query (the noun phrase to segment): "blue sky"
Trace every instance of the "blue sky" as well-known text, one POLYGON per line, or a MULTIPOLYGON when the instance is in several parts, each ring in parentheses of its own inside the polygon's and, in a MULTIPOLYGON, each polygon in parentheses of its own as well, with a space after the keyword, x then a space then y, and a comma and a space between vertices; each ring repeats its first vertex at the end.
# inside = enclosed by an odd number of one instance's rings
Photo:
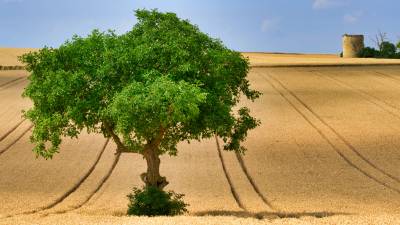
POLYGON ((388 33, 388 38, 392 41, 400 40, 400 0, 247 0, 196 0, 72 0, 0 0, 0 47, 37 47, 48 46, 57 47, 74 34, 85 35, 95 28, 102 30, 113 29, 120 33, 124 33, 135 24, 134 9, 143 8, 151 9, 157 8, 161 11, 171 11, 199 26, 201 30, 214 37, 220 38, 229 48, 240 51, 298 52, 309 53, 336 53, 341 51, 341 35, 345 33, 362 34, 366 35, 366 45, 372 45, 371 38, 380 31, 388 33))

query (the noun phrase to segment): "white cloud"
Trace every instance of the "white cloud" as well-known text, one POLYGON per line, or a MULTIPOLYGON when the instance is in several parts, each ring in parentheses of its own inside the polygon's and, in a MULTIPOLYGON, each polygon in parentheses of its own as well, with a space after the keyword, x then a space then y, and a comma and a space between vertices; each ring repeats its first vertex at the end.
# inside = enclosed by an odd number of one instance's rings
POLYGON ((363 16, 363 12, 361 11, 357 11, 357 12, 345 14, 343 17, 344 22, 347 24, 353 24, 357 23, 362 16, 363 16))
POLYGON ((313 9, 323 9, 331 7, 333 4, 334 6, 334 1, 332 0, 313 0, 313 6, 312 4, 313 9))
POLYGON ((275 19, 264 19, 261 23, 260 31, 261 30, 263 32, 268 32, 274 30, 277 24, 277 20, 275 19))
POLYGON ((348 4, 350 0, 312 0, 313 4, 312 3, 312 8, 315 10, 319 10, 331 8, 337 7, 344 6, 348 4))

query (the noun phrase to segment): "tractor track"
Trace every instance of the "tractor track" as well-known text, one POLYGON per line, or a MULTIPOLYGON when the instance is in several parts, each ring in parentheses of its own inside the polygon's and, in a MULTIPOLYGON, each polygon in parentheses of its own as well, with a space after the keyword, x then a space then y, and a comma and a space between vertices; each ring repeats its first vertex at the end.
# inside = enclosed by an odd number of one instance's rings
POLYGON ((0 84, 0 88, 2 88, 8 85, 18 81, 24 78, 27 78, 25 77, 20 77, 15 79, 14 79, 10 81, 8 81, 2 84, 0 84))
POLYGON ((387 79, 390 79, 396 82, 397 85, 400 85, 400 79, 395 76, 384 73, 377 71, 375 71, 376 74, 387 79))
POLYGON ((108 138, 103 146, 101 150, 97 156, 95 161, 90 168, 85 174, 77 183, 61 196, 52 203, 45 207, 44 210, 46 210, 54 207, 59 204, 63 201, 70 195, 76 191, 85 181, 92 173, 96 167, 102 156, 108 144, 110 139, 108 138))
POLYGON ((19 122, 13 127, 3 135, 0 137, 0 142, 2 141, 13 132, 27 119, 23 119, 23 120, 19 122))
POLYGON ((33 125, 30 125, 27 129, 12 142, 2 149, 0 149, 0 156, 4 153, 6 152, 15 144, 28 132, 33 128, 33 125))
POLYGON ((6 90, 11 87, 16 85, 26 80, 26 77, 20 77, 22 78, 15 79, 11 81, 6 83, 7 84, 0 85, 0 92, 6 90))
MULTIPOLYGON (((384 101, 370 94, 363 91, 357 89, 353 86, 334 78, 329 75, 322 75, 325 79, 330 80, 353 91, 353 92, 361 94, 361 97, 365 100, 373 104, 384 111, 389 113, 399 119, 400 119, 400 115, 392 112, 391 111, 386 109, 380 105, 364 96, 362 95, 366 95, 370 97, 375 99, 377 101, 381 102, 386 105, 396 110, 400 110, 396 107, 396 108, 392 106, 384 101)), ((323 121, 321 117, 317 118, 332 130, 354 153, 369 165, 383 174, 388 177, 400 184, 400 178, 397 177, 387 172, 383 169, 379 167, 372 162, 365 156, 362 154, 352 145, 342 136, 331 127, 329 126, 327 122, 323 121)), ((317 114, 313 112, 314 115, 317 114)))
MULTIPOLYGON (((388 113, 394 117, 398 119, 400 119, 400 115, 389 110, 384 107, 376 102, 363 96, 363 99, 374 105, 380 109, 388 113)), ((381 102, 389 107, 395 109, 393 110, 399 111, 399 109, 398 109, 386 104, 386 103, 379 100, 379 99, 375 97, 373 98, 380 102, 381 102)), ((365 93, 358 91, 356 90, 358 89, 354 89, 347 86, 347 88, 348 88, 354 91, 355 92, 357 92, 362 95, 363 94, 365 93)), ((347 85, 342 85, 340 82, 342 81, 337 81, 332 78, 332 82, 333 81, 337 83, 342 86, 346 86, 347 85)), ((325 76, 325 79, 330 79, 329 77, 327 78, 325 76)), ((372 97, 371 95, 370 97, 372 97)))
POLYGON ((280 211, 274 206, 273 206, 271 202, 263 195, 258 186, 250 174, 244 161, 242 155, 239 154, 241 153, 235 152, 236 156, 237 159, 243 172, 246 176, 253 189, 257 194, 262 201, 270 208, 275 211, 280 211))
POLYGON ((91 200, 96 193, 100 190, 110 177, 119 161, 121 154, 122 153, 120 153, 115 154, 115 155, 113 163, 110 168, 107 172, 106 174, 101 180, 95 190, 90 193, 89 195, 84 201, 77 205, 73 206, 70 208, 66 210, 62 210, 51 213, 45 214, 45 216, 49 215, 50 214, 61 214, 76 210, 82 207, 91 200))
POLYGON ((219 158, 222 166, 223 171, 230 187, 230 188, 232 195, 236 202, 238 206, 238 207, 247 212, 249 212, 248 211, 242 202, 233 184, 232 179, 227 171, 227 170, 224 159, 222 155, 222 152, 217 135, 215 135, 216 144, 219 158))
MULTIPOLYGON (((264 77, 266 76, 261 75, 281 97, 300 115, 303 119, 317 131, 320 135, 332 148, 340 157, 342 159, 351 167, 355 169, 362 174, 373 181, 399 194, 400 194, 400 189, 393 187, 390 185, 380 180, 374 176, 365 171, 354 163, 347 157, 341 152, 341 150, 336 147, 323 132, 323 131, 318 128, 313 122, 311 122, 309 118, 301 112, 301 110, 296 107, 268 78, 264 77)), ((275 80, 276 79, 272 78, 270 75, 266 75, 269 77, 275 80)), ((282 87, 286 90, 284 86, 282 87)))
MULTIPOLYGON (((77 190, 93 172, 101 158, 108 144, 110 139, 108 138, 103 146, 101 150, 98 154, 95 161, 90 168, 80 180, 66 192, 61 196, 51 203, 45 206, 32 210, 16 214, 7 215, 1 218, 9 218, 21 215, 29 215, 38 213, 53 208, 62 202, 69 196, 77 190)), ((101 185, 105 182, 103 177, 103 179, 101 185)), ((115 167, 114 163, 112 167, 115 167)), ((98 186, 96 190, 100 189, 98 188, 98 186)), ((107 180, 109 176, 110 175, 108 175, 107 180)))
POLYGON ((290 90, 281 82, 277 79, 271 76, 269 76, 273 79, 278 83, 290 94, 304 107, 309 111, 321 122, 331 130, 334 134, 338 136, 341 141, 346 144, 347 147, 361 159, 370 166, 383 174, 387 177, 397 182, 398 183, 400 183, 400 179, 388 173, 379 167, 377 166, 364 156, 350 143, 338 132, 324 120, 309 106, 290 90))
MULTIPOLYGON (((373 95, 372 95, 365 91, 357 89, 352 85, 346 83, 338 79, 332 77, 332 75, 325 75, 321 74, 321 77, 331 80, 340 85, 359 93, 363 95, 365 95, 376 100, 377 101, 382 103, 388 107, 392 108, 398 111, 400 111, 400 107, 397 106, 389 103, 373 95)), ((393 114, 388 110, 381 106, 380 105, 364 96, 361 97, 363 98, 369 102, 372 103, 377 106, 381 109, 389 113, 393 114)), ((397 113, 395 117, 400 118, 400 117, 397 113)))

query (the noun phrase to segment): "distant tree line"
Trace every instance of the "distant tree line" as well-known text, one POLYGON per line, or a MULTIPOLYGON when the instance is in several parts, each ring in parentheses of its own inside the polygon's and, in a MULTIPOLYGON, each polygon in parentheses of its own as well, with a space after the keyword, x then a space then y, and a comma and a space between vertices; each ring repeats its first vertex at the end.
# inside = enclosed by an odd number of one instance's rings
POLYGON ((378 48, 368 47, 366 47, 361 50, 358 55, 361 58, 385 58, 400 59, 400 41, 396 44, 389 41, 387 37, 387 33, 379 32, 372 40, 378 48))
POLYGON ((385 58, 400 59, 400 42, 397 43, 397 45, 388 41, 383 41, 385 42, 380 43, 378 49, 371 47, 366 47, 361 50, 358 55, 361 58, 385 58))

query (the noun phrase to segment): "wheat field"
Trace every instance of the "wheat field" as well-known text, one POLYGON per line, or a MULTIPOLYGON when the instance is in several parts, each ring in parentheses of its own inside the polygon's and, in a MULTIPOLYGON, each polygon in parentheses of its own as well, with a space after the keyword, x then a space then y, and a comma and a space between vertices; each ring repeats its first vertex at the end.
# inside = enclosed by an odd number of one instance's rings
MULTIPOLYGON (((400 65, 369 65, 366 61, 365 66, 334 66, 278 67, 256 66, 251 69, 248 77, 253 87, 264 94, 254 102, 243 100, 240 105, 249 107, 255 117, 261 120, 261 126, 250 132, 245 144, 248 150, 244 156, 220 150, 221 140, 213 139, 180 144, 178 157, 163 156, 161 163, 161 173, 171 182, 166 188, 185 194, 185 200, 190 204, 188 215, 176 217, 126 217, 127 195, 133 186, 142 186, 139 176, 145 169, 145 162, 139 155, 123 154, 119 159, 114 156, 115 144, 99 135, 82 133, 78 139, 65 139, 60 152, 51 161, 35 158, 29 138, 32 124, 21 117, 21 110, 31 107, 31 102, 21 97, 22 89, 28 84, 26 71, 0 71, 0 224, 329 224, 400 224, 400 136, 400 65)), ((264 58, 300 57, 299 61, 316 58, 338 64, 336 57, 327 55, 301 56, 277 56, 271 55, 264 58)))

